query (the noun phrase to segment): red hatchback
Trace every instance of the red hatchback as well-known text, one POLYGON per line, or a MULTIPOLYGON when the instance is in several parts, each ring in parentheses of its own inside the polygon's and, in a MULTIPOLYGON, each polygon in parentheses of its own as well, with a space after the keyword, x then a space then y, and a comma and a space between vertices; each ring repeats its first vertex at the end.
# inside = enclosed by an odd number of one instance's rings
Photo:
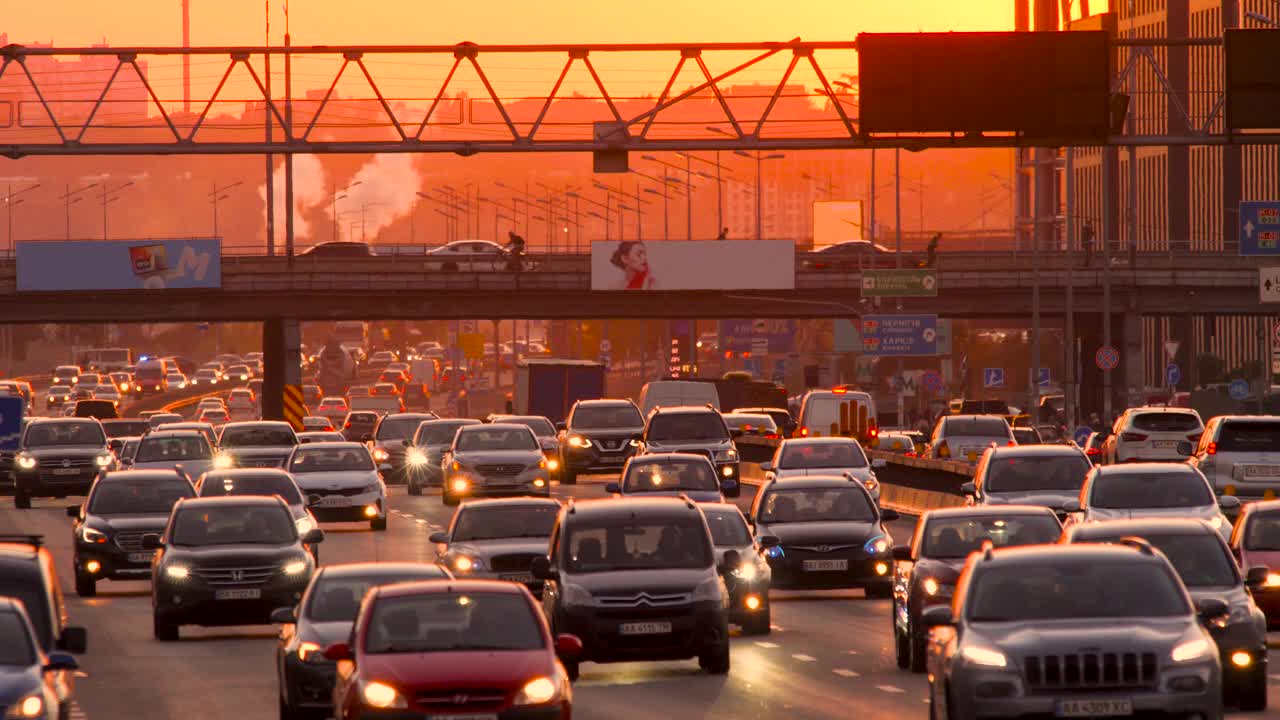
POLYGON ((1280 629, 1280 499, 1245 504, 1236 522, 1229 542, 1231 550, 1244 574, 1258 566, 1268 567, 1271 571, 1264 582, 1251 590, 1256 603, 1266 616, 1269 629, 1280 629))
POLYGON ((440 580, 375 587, 365 595, 352 634, 354 647, 341 643, 327 647, 325 657, 338 662, 334 695, 335 719, 379 718, 482 717, 503 720, 568 720, 572 713, 572 688, 558 656, 574 657, 582 652, 581 640, 568 634, 554 638, 531 594, 520 584, 481 580, 449 581, 440 580))

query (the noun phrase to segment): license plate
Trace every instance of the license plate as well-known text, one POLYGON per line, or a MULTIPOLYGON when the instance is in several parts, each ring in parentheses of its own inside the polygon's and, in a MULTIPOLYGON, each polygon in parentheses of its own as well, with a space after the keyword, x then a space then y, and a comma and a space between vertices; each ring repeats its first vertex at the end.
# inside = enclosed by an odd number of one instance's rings
POLYGON ((138 553, 130 553, 128 556, 128 561, 132 563, 138 563, 149 562, 153 557, 153 553, 143 552, 138 553))
POLYGON ((1246 465, 1244 468, 1244 477, 1273 477, 1280 476, 1280 466, 1270 465, 1246 465))
POLYGON ((820 571, 846 571, 848 568, 848 559, 832 559, 830 560, 805 560, 803 563, 803 568, 805 572, 820 571))
POLYGON ((78 475, 81 471, 77 468, 55 468, 52 472, 53 475, 62 476, 78 475))
POLYGON ((500 575, 500 579, 506 581, 525 584, 530 584, 533 580, 532 574, 504 574, 500 575))
POLYGON ((641 623, 625 623, 620 625, 619 632, 622 635, 638 635, 667 634, 672 632, 672 622, 643 622, 641 623))
POLYGON ((348 507, 352 505, 352 501, 349 497, 341 496, 325 496, 315 505, 322 507, 348 507))
POLYGON ((257 588, 250 588, 246 589, 235 589, 215 590, 215 600, 242 600, 259 599, 261 596, 261 590, 257 588))
POLYGON ((1059 717, 1108 717, 1129 716, 1133 714, 1132 699, 1119 699, 1103 700, 1068 700, 1060 701, 1055 714, 1059 717))
POLYGON ((450 714, 448 715, 432 715, 428 716, 428 720, 498 720, 497 714, 450 714))
POLYGON ((1158 449, 1176 449, 1179 444, 1179 441, 1171 440, 1157 440, 1152 442, 1152 447, 1158 449))

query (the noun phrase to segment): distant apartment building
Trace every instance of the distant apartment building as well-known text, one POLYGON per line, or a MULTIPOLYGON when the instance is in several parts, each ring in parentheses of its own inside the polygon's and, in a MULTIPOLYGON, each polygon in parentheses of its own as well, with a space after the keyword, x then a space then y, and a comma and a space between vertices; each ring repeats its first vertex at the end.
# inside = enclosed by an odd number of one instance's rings
MULTIPOLYGON (((142 126, 151 112, 149 95, 142 79, 147 76, 148 64, 143 60, 137 60, 138 71, 127 65, 112 77, 120 63, 116 55, 83 55, 78 57, 33 55, 28 57, 25 64, 35 86, 25 78, 16 65, 10 67, 0 88, 0 123, 34 129, 52 129, 49 113, 63 126, 83 123, 109 81, 111 85, 94 117, 94 128, 133 127, 142 126), (47 112, 40 97, 49 105, 47 112)), ((27 42, 26 48, 47 48, 53 45, 27 42)), ((0 48, 11 43, 7 35, 0 32, 0 48)), ((105 41, 92 48, 109 48, 105 41)))

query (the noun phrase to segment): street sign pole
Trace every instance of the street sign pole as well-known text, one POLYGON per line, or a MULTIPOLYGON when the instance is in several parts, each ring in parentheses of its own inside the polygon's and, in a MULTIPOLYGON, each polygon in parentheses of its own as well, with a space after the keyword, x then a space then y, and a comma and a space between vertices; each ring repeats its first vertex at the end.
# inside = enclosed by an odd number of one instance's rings
POLYGON ((1065 250, 1064 257, 1066 277, 1064 364, 1064 408, 1067 427, 1075 427, 1077 418, 1076 411, 1075 387, 1076 369, 1075 345, 1073 276, 1075 224, 1074 213, 1075 209, 1074 156, 1073 147, 1067 147, 1065 151, 1066 158, 1065 177, 1065 250))

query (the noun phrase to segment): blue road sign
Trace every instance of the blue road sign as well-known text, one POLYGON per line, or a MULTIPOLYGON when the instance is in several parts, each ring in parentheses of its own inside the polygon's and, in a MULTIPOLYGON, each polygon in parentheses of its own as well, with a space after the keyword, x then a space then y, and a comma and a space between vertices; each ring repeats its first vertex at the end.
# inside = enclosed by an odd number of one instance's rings
POLYGON ((887 357, 924 356, 934 356, 937 352, 937 315, 863 315, 861 325, 863 355, 887 357))
POLYGON ((1050 368, 1043 368, 1039 368, 1039 375, 1037 381, 1038 387, 1046 387, 1050 385, 1051 381, 1051 377, 1050 368))
POLYGON ((1094 431, 1091 427, 1082 425, 1076 428, 1073 433, 1073 438, 1077 445, 1083 446, 1090 436, 1094 431))
POLYGON ((1236 400, 1243 400, 1249 395, 1249 384, 1246 380, 1240 379, 1235 379, 1229 385, 1229 393, 1230 397, 1236 400))
POLYGON ((933 393, 937 393, 942 392, 945 388, 945 384, 943 378, 938 372, 932 370, 928 370, 921 374, 920 382, 927 390, 933 393))
POLYGON ((1239 254, 1246 256, 1280 256, 1280 201, 1246 201, 1239 204, 1239 254))
POLYGON ((17 450, 19 446, 25 402, 22 397, 0 397, 0 451, 8 451, 13 452, 17 450))
POLYGON ((984 388, 994 388, 1003 387, 1005 382, 1003 368, 984 368, 983 375, 983 384, 984 388))
POLYGON ((1175 363, 1169 363, 1166 368, 1165 372, 1166 384, 1170 386, 1175 386, 1180 382, 1181 376, 1180 367, 1175 363))

